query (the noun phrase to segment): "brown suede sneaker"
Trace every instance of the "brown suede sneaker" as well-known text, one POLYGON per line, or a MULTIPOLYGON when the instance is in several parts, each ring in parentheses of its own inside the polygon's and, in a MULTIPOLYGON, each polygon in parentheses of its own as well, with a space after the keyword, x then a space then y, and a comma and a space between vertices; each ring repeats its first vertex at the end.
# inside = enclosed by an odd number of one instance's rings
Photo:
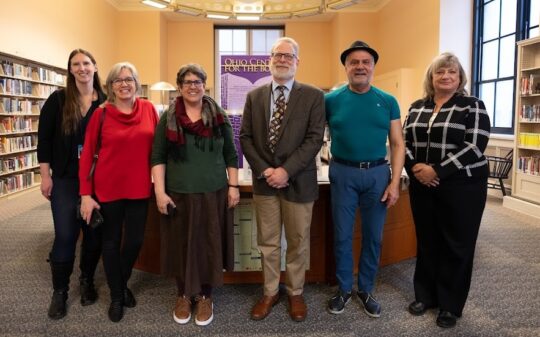
POLYGON ((211 323, 213 319, 213 303, 211 298, 198 295, 195 300, 196 301, 195 312, 195 321, 196 325, 201 326, 205 326, 211 323))
POLYGON ((188 323, 191 317, 192 307, 191 309, 192 304, 191 300, 185 296, 181 296, 177 298, 177 299, 174 311, 173 312, 173 317, 174 321, 180 324, 184 324, 188 323))

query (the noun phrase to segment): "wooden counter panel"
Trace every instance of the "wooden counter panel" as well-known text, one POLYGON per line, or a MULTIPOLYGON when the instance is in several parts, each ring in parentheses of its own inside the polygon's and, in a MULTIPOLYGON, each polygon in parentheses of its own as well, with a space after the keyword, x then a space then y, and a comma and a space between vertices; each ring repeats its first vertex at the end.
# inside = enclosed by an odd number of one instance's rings
MULTIPOLYGON (((306 274, 306 282, 316 282, 335 283, 335 261, 333 253, 333 235, 330 200, 330 190, 329 185, 320 185, 320 198, 314 204, 310 238, 311 242, 310 251, 310 268, 306 274)), ((403 191, 397 204, 389 210, 384 231, 381 259, 381 266, 393 263, 415 256, 416 250, 415 232, 410 209, 407 191, 403 191)), ((146 226, 144 243, 134 268, 153 273, 160 273, 160 216, 157 210, 155 198, 151 197, 150 201, 148 218, 146 226)), ((262 283, 262 275, 261 271, 244 272, 224 272, 224 283, 262 283)), ((357 270, 358 258, 361 246, 360 218, 357 213, 354 236, 353 251, 355 262, 355 273, 357 270)), ((242 197, 251 197, 251 186, 241 186, 242 197)), ((284 281, 284 273, 282 273, 282 281, 284 281)))

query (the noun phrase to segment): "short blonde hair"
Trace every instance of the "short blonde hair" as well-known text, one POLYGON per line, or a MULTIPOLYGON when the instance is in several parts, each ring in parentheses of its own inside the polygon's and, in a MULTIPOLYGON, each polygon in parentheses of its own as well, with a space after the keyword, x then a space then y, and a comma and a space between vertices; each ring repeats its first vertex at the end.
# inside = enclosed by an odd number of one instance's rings
POLYGON ((121 62, 114 65, 111 69, 107 77, 106 82, 106 88, 108 99, 107 99, 110 103, 114 103, 116 99, 113 89, 113 82, 118 76, 123 69, 128 69, 131 73, 135 81, 136 93, 140 91, 141 86, 138 73, 134 65, 128 62, 121 62))
POLYGON ((448 52, 445 52, 434 58, 428 69, 427 69, 423 84, 424 94, 424 99, 433 99, 435 92, 433 85, 433 74, 441 68, 446 67, 456 66, 459 70, 460 82, 456 92, 462 95, 467 95, 467 90, 466 92, 465 86, 467 82, 467 78, 464 70, 458 58, 452 53, 448 52))

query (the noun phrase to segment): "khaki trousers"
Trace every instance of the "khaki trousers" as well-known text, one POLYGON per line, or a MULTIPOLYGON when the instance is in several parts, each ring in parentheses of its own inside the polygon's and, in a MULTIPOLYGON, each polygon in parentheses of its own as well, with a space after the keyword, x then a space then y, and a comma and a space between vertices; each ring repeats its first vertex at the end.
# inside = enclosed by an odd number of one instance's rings
POLYGON ((282 224, 285 231, 285 237, 287 242, 286 261, 286 288, 288 295, 302 295, 305 278, 305 272, 308 267, 310 251, 310 228, 312 216, 313 202, 303 203, 290 202, 279 196, 252 195, 255 203, 257 226, 257 237, 258 247, 262 254, 262 265, 264 281, 264 295, 272 296, 278 293, 279 289, 281 254, 281 242, 282 224))

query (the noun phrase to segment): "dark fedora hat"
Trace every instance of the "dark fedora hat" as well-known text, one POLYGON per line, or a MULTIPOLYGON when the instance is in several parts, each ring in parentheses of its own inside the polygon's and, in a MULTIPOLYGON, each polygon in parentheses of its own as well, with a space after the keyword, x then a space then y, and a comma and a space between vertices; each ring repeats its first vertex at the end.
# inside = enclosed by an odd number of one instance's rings
POLYGON ((371 54, 373 56, 375 65, 377 62, 379 57, 377 52, 374 49, 370 48, 368 44, 362 41, 358 40, 358 41, 353 42, 349 48, 342 52, 340 59, 342 64, 345 65, 345 61, 347 56, 352 52, 358 50, 364 50, 371 54))

